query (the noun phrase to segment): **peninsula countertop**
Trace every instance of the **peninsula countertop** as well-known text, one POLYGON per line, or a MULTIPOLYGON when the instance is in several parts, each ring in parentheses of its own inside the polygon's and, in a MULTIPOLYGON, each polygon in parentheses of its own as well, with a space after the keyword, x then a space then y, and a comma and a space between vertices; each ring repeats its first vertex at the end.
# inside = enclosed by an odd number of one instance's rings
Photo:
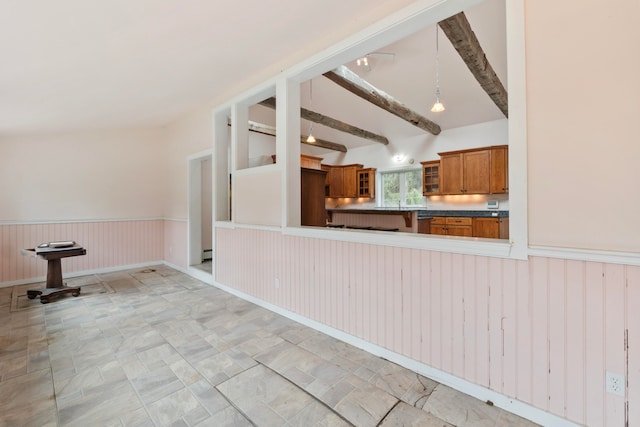
POLYGON ((330 213, 374 214, 383 215, 387 214, 396 215, 409 215, 413 212, 417 212, 418 219, 425 219, 435 217, 493 217, 504 218, 509 217, 509 210, 438 210, 426 209, 423 207, 380 207, 378 208, 329 208, 326 210, 330 213))

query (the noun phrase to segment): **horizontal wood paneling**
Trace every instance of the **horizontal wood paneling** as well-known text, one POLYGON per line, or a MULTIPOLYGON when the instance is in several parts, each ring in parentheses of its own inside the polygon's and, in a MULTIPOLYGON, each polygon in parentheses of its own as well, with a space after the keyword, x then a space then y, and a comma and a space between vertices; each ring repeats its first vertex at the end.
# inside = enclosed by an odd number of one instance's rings
MULTIPOLYGON (((606 370, 624 373, 626 355, 623 348, 624 325, 640 325, 640 312, 637 308, 625 310, 625 291, 633 285, 633 301, 637 301, 640 276, 637 267, 535 257, 522 261, 289 236, 273 231, 238 229, 216 229, 216 280, 220 283, 449 373, 577 423, 591 425, 618 425, 624 412, 624 399, 605 393, 604 374, 606 370), (279 278, 280 288, 275 288, 275 278, 279 278)), ((638 384, 629 382, 629 395, 638 395, 638 384)), ((636 362, 631 378, 640 377, 636 362)))
POLYGON ((0 282, 11 282, 46 276, 47 263, 43 260, 21 254, 21 249, 34 247, 43 242, 74 240, 87 249, 87 255, 63 259, 63 273, 94 270, 153 261, 163 260, 162 250, 164 219, 146 220, 75 222, 26 224, 0 224, 0 282))

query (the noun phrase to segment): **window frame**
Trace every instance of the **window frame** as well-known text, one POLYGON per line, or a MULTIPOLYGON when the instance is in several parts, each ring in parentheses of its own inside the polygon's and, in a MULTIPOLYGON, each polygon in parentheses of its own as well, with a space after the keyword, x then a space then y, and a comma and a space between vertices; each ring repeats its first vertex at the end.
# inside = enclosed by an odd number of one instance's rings
MULTIPOLYGON (((421 168, 417 167, 412 167, 408 168, 390 169, 377 171, 376 181, 378 185, 376 192, 380 195, 377 202, 377 207, 390 207, 388 208, 397 207, 394 205, 386 205, 384 199, 384 175, 388 175, 396 173, 400 174, 403 176, 409 172, 417 172, 421 174, 421 168)), ((422 196, 422 180, 420 176, 420 184, 417 188, 422 198, 422 203, 414 205, 403 204, 402 201, 406 201, 407 190, 406 187, 406 179, 399 179, 400 203, 399 208, 426 208, 424 201, 424 196, 422 196)))

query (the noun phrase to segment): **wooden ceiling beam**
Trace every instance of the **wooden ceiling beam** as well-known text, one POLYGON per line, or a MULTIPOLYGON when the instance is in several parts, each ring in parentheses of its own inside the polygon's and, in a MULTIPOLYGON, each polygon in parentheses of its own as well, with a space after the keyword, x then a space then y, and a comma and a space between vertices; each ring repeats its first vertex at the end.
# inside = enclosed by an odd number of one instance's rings
MULTIPOLYGON (((337 143, 316 138, 316 142, 308 142, 305 136, 300 136, 300 142, 309 145, 341 152, 347 152, 347 148, 345 145, 337 143)), ((252 121, 248 121, 248 130, 252 132, 263 134, 276 137, 276 128, 268 125, 252 121)), ((228 125, 231 126, 231 120, 229 117, 228 121, 228 125)))
MULTIPOLYGON (((384 145, 388 145, 389 140, 385 137, 338 120, 322 114, 303 108, 301 108, 301 118, 319 124, 359 137, 375 141, 384 145)), ((258 103, 269 108, 276 109, 276 99, 272 97, 258 103)))
POLYGON ((407 107, 403 104, 388 94, 378 89, 363 79, 344 65, 323 74, 327 78, 345 89, 379 107, 395 115, 421 129, 436 135, 442 131, 439 125, 407 107))
POLYGON ((489 62, 471 26, 464 13, 463 11, 459 13, 439 22, 439 26, 443 31, 481 86, 506 117, 508 117, 508 94, 502 83, 489 62))

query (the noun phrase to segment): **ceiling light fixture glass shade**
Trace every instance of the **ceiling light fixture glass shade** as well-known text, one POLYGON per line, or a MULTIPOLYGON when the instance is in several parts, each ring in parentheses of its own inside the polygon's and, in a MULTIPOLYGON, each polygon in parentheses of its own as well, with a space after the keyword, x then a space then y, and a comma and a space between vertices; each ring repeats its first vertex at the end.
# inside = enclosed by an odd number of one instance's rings
POLYGON ((435 93, 436 101, 433 105, 431 109, 432 112, 441 112, 445 110, 445 108, 440 99, 439 75, 439 50, 438 35, 439 29, 438 31, 438 26, 436 23, 436 89, 435 93))
POLYGON ((356 60, 357 66, 365 66, 365 67, 369 65, 367 56, 366 56, 359 58, 356 60))
POLYGON ((309 135, 308 136, 306 140, 306 142, 311 143, 315 143, 316 141, 315 137, 312 134, 312 125, 310 125, 309 135))
MULTIPOLYGON (((315 137, 313 136, 312 131, 313 124, 314 123, 310 122, 309 129, 309 134, 306 140, 306 142, 311 143, 315 143, 316 141, 315 137)), ((310 85, 309 83, 310 91, 310 111, 312 108, 312 79, 310 79, 310 85)))

